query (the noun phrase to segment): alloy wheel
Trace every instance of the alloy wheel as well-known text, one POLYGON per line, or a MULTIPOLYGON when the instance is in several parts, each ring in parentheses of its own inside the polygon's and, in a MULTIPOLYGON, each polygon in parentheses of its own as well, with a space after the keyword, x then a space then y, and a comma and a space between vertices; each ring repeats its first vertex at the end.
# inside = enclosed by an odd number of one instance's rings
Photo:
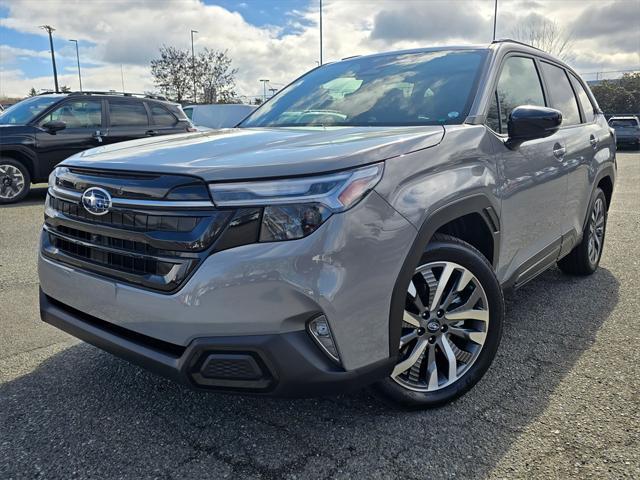
POLYGON ((0 199, 10 200, 19 196, 25 187, 25 179, 23 173, 16 166, 9 164, 0 164, 0 199))
POLYGON ((602 198, 597 198, 592 209, 589 225, 588 254, 588 258, 592 265, 596 265, 601 253, 604 236, 605 210, 604 203, 602 198))
POLYGON ((391 375, 392 379, 405 388, 421 392, 430 392, 442 389, 454 383, 466 374, 479 356, 485 342, 489 325, 489 306, 486 294, 479 280, 466 268, 453 262, 437 261, 419 266, 415 271, 408 289, 399 348, 399 360, 391 375))

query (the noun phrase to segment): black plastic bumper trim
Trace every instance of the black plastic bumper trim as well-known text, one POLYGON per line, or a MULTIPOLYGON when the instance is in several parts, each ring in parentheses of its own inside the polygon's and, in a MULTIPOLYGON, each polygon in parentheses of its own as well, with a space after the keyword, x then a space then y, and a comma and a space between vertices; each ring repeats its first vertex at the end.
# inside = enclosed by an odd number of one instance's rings
POLYGON ((364 387, 389 375, 395 364, 395 358, 387 358, 355 370, 346 371, 333 364, 318 348, 305 330, 274 334, 196 338, 185 347, 161 341, 92 317, 52 299, 40 290, 40 310, 42 320, 86 342, 151 371, 196 389, 213 391, 272 395, 286 397, 304 397, 340 393, 364 387), (261 378, 223 379, 217 382, 209 378, 201 385, 197 381, 203 378, 201 367, 209 357, 224 354, 251 356, 264 374, 261 378))

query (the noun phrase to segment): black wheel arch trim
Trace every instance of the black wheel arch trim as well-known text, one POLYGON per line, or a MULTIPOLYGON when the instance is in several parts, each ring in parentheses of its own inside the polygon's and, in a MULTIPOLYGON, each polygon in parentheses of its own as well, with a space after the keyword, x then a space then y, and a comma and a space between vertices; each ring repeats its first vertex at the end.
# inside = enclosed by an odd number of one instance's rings
POLYGON ((438 208, 424 220, 404 261, 394 287, 391 300, 389 316, 389 348, 390 356, 394 356, 397 352, 397 346, 400 340, 402 315, 404 308, 406 296, 406 290, 415 268, 426 247, 429 243, 438 229, 455 219, 474 213, 479 214, 492 234, 494 251, 494 266, 498 256, 500 241, 500 229, 499 218, 489 198, 483 194, 474 194, 454 201, 438 208))
POLYGON ((20 145, 11 145, 10 147, 0 146, 0 157, 5 156, 13 159, 24 164, 32 178, 32 182, 35 180, 40 179, 39 165, 35 153, 28 147, 20 145))

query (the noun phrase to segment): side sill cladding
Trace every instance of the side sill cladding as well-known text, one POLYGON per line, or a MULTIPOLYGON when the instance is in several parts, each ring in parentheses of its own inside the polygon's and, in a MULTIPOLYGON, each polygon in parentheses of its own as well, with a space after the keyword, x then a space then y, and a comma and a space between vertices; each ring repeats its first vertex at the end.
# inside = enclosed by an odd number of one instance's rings
POLYGON ((413 275, 414 270, 426 247, 437 230, 451 221, 469 214, 478 213, 486 223, 493 236, 494 258, 498 258, 498 254, 500 242, 500 226, 498 217, 494 210, 490 201, 486 196, 479 194, 469 196, 453 202, 440 208, 427 217, 420 228, 416 237, 403 264, 392 293, 389 321, 389 352, 397 352, 400 339, 402 318, 405 305, 407 287, 413 275))

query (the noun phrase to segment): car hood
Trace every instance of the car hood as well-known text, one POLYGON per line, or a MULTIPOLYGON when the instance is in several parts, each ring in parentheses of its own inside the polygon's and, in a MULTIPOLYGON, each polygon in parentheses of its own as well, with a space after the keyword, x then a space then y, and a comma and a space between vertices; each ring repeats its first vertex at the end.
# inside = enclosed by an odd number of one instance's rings
POLYGON ((147 172, 185 174, 195 175, 208 181, 290 176, 325 172, 372 163, 436 145, 440 142, 444 134, 443 126, 419 126, 415 127, 339 127, 261 128, 239 128, 218 130, 131 141, 87 150, 66 160, 63 164, 81 167, 147 172))

